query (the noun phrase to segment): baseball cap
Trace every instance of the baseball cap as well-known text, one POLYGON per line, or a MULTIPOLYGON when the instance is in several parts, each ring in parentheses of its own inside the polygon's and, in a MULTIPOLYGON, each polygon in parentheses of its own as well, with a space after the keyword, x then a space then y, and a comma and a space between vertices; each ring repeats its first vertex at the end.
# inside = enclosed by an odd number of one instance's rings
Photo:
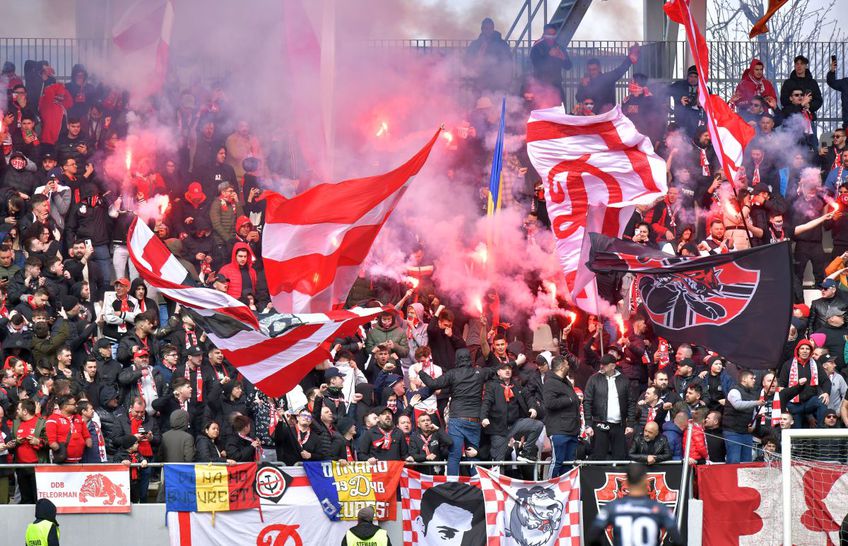
POLYGON ((820 285, 821 289, 825 290, 834 287, 838 285, 834 279, 827 278, 825 279, 824 279, 820 285))
POLYGON ((771 191, 768 185, 764 183, 759 183, 753 186, 753 194, 766 193, 770 193, 771 191))
POLYGON ((600 365, 602 366, 613 363, 617 363, 618 359, 611 355, 607 354, 603 356, 602 356, 600 360, 600 365))
POLYGON ((149 356, 149 351, 145 348, 139 348, 133 352, 133 358, 140 357, 145 357, 149 356))
POLYGON ((694 361, 690 358, 684 358, 678 363, 678 367, 681 367, 686 366, 695 368, 694 367, 694 361))
POLYGON ((345 377, 336 367, 331 367, 324 371, 324 377, 325 381, 329 381, 331 379, 335 377, 345 377))
POLYGON ((203 352, 202 348, 198 345, 193 345, 187 349, 187 355, 192 356, 202 355, 204 353, 203 352))
POLYGON ((130 282, 127 278, 123 277, 114 281, 113 284, 120 284, 126 287, 130 287, 130 282))

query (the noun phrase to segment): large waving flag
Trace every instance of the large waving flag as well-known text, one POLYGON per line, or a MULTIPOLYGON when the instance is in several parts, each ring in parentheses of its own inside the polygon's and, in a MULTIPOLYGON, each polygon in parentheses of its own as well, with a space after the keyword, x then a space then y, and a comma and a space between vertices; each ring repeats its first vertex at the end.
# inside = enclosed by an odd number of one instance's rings
POLYGON ((266 193, 266 223, 262 236, 264 265, 268 288, 275 308, 281 312, 324 312, 344 302, 360 268, 381 228, 402 197, 412 179, 424 165, 441 131, 437 131, 426 145, 403 165, 385 174, 335 183, 319 184, 290 199, 272 192, 266 193))
POLYGON ((527 131, 528 152, 531 161, 543 180, 547 207, 556 241, 557 251, 568 289, 576 303, 587 312, 599 312, 591 290, 585 290, 594 277, 577 274, 581 268, 580 258, 584 234, 590 230, 616 237, 621 237, 636 204, 651 204, 667 192, 665 161, 654 152, 649 139, 638 132, 633 124, 618 107, 596 116, 575 116, 566 114, 563 105, 553 108, 533 111, 528 122, 527 131))
POLYGON ((744 149, 755 135, 755 131, 740 118, 720 97, 710 94, 708 86, 709 76, 709 53, 706 41, 691 13, 689 0, 673 0, 664 5, 664 11, 671 20, 684 26, 686 30, 687 40, 697 70, 698 80, 698 96, 700 104, 704 110, 712 145, 723 168, 727 180, 735 181, 744 157, 744 149))
POLYGON ((134 77, 138 77, 143 90, 148 93, 153 93, 159 90, 164 83, 167 70, 171 37, 174 18, 174 8, 171 0, 138 0, 132 4, 114 26, 112 32, 113 43, 122 56, 123 66, 133 66, 134 77))
POLYGON ((145 223, 135 220, 131 226, 128 235, 130 257, 143 279, 166 296, 184 306, 216 347, 220 348, 228 360, 244 377, 269 396, 278 397, 288 393, 312 368, 331 357, 330 350, 335 339, 354 334, 361 325, 380 312, 381 308, 341 310, 323 314, 274 315, 262 320, 262 327, 246 305, 222 292, 213 289, 194 286, 186 270, 145 223))

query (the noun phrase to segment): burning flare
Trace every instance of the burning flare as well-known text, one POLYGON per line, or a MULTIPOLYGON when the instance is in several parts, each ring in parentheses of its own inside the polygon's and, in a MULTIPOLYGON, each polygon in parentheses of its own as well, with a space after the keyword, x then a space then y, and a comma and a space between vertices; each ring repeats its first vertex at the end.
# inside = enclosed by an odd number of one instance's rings
POLYGON ((386 121, 382 121, 377 132, 375 136, 377 137, 381 137, 387 134, 389 129, 388 125, 386 121))
POLYGON ((481 242, 476 246, 474 251, 471 253, 471 257, 476 261, 484 265, 488 262, 488 251, 487 247, 485 243, 481 242))
POLYGON ((569 323, 573 325, 576 321, 577 315, 574 311, 566 311, 565 314, 568 319, 569 319, 569 323))
POLYGON ((405 279, 406 284, 408 284, 413 290, 418 288, 420 281, 419 279, 411 276, 406 276, 405 279))
POLYGON ((620 335, 622 338, 625 334, 625 327, 623 318, 620 313, 619 315, 618 312, 614 317, 613 319, 617 326, 620 335))
POLYGON ((835 213, 839 211, 840 209, 839 201, 833 200, 830 204, 832 208, 832 212, 835 213))
POLYGON ((132 160, 132 150, 128 147, 127 146, 125 157, 125 163, 126 169, 128 172, 131 170, 132 160))
POLYGON ((476 310, 480 315, 482 318, 483 316, 483 304, 481 299, 477 297, 474 301, 474 305, 476 310))
POLYGON ((453 140, 454 140, 454 136, 451 132, 447 131, 443 131, 442 136, 448 145, 452 144, 453 140))

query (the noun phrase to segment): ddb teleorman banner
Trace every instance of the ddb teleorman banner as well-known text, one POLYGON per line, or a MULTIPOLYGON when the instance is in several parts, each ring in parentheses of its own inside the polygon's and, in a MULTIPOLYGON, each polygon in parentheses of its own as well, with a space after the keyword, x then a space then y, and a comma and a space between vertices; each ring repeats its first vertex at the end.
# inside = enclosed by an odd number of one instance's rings
POLYGON ((99 465, 63 466, 37 466, 35 472, 38 497, 48 499, 56 505, 58 513, 127 513, 131 511, 129 469, 122 465, 99 465))

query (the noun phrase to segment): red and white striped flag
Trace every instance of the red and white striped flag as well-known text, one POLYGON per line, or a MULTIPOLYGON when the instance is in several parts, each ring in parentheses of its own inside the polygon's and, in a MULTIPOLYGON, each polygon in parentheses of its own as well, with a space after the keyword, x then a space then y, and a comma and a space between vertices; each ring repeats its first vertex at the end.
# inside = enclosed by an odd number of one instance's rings
POLYGON ((144 280, 168 297, 184 306, 226 315, 253 328, 259 329, 258 321, 249 307, 243 303, 223 292, 208 288, 194 286, 187 271, 159 238, 155 236, 147 224, 135 218, 130 227, 127 235, 129 256, 144 280))
POLYGON ((691 13, 689 0, 674 0, 665 4, 663 8, 669 19, 685 27, 688 42, 698 76, 698 94, 699 102, 704 111, 713 148, 722 166, 727 180, 735 181, 744 158, 744 149, 755 136, 755 131, 718 96, 710 94, 708 86, 709 78, 709 53, 706 41, 691 13))
POLYGON ((355 334, 360 325, 368 321, 382 309, 378 308, 335 311, 324 314, 276 315, 263 320, 263 329, 250 309, 243 303, 222 292, 208 288, 192 286, 187 271, 145 224, 136 219, 131 226, 128 235, 130 257, 143 279, 167 297, 178 302, 191 312, 196 321, 216 347, 220 348, 230 363, 246 378, 263 392, 272 397, 279 397, 290 391, 310 370, 330 357, 331 345, 335 339, 355 334))
POLYGON ((282 313, 326 311, 344 302, 360 268, 381 228, 403 195, 410 182, 425 163, 440 131, 437 131, 428 143, 413 157, 395 170, 382 175, 317 185, 290 199, 272 192, 266 192, 266 223, 262 234, 264 267, 268 288, 275 308, 282 313))
POLYGON ((131 66, 134 73, 143 82, 148 93, 157 92, 164 83, 167 70, 169 51, 174 18, 174 8, 171 0, 138 0, 129 7, 113 27, 112 38, 117 50, 122 54, 122 64, 131 66))
POLYGON ((580 259, 583 240, 587 229, 615 237, 621 237, 635 205, 653 203, 667 192, 665 161, 654 152, 649 139, 638 132, 633 124, 618 107, 596 116, 575 116, 566 114, 562 105, 554 108, 533 111, 528 122, 527 131, 528 155, 543 181, 547 207, 556 241, 557 251, 568 289, 576 303, 587 312, 599 313, 592 291, 584 289, 595 279, 593 275, 578 275, 578 271, 587 272, 580 259), (592 227, 587 224, 596 214, 600 216, 592 227))

